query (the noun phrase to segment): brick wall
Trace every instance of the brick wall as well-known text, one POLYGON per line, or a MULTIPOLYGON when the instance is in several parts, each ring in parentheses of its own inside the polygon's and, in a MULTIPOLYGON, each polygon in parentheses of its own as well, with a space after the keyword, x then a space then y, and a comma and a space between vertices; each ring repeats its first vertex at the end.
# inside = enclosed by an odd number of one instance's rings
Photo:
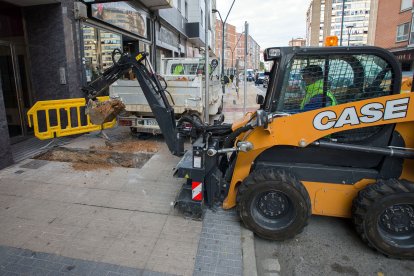
MULTIPOLYGON (((230 68, 232 64, 231 51, 228 47, 232 48, 233 50, 238 37, 236 34, 236 27, 230 24, 226 23, 225 26, 225 40, 224 51, 225 55, 224 60, 224 67, 226 68, 230 68)), ((222 52, 222 24, 220 20, 216 19, 216 23, 215 30, 216 31, 215 38, 215 54, 221 58, 222 52)), ((233 57, 235 65, 235 62, 236 58, 234 52, 234 57, 233 57)))
POLYGON ((396 43, 397 26, 404 23, 411 21, 412 12, 410 10, 402 12, 400 10, 401 4, 401 0, 387 0, 385 1, 378 1, 378 14, 376 28, 375 40, 374 44, 377 46, 390 49, 393 48, 407 47, 408 41, 396 43))

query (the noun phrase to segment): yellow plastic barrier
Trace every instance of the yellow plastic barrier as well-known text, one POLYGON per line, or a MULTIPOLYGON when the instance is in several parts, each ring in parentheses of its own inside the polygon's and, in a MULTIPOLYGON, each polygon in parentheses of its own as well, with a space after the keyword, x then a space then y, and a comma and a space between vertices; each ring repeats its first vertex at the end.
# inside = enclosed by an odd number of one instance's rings
MULTIPOLYGON (((92 124, 88 115, 83 114, 86 106, 86 100, 83 98, 76 98, 74 99, 55 100, 43 101, 39 101, 27 112, 29 127, 33 127, 35 136, 41 140, 52 139, 52 138, 80 134, 101 130, 101 126, 92 124), (41 128, 39 123, 42 123, 41 128)), ((114 120, 103 125, 103 129, 112 128, 116 123, 116 118, 114 120)), ((98 101, 104 101, 109 99, 109 97, 98 97, 98 101)))

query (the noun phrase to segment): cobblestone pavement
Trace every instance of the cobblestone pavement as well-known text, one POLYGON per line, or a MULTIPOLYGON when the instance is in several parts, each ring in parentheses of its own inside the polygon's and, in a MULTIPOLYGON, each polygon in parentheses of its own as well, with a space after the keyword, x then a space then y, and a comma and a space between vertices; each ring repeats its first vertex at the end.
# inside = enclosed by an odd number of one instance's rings
POLYGON ((216 210, 207 210, 205 215, 196 258, 194 272, 193 276, 204 275, 242 275, 243 273, 242 253, 241 242, 241 232, 239 220, 235 210, 225 211, 220 208, 216 210))
POLYGON ((112 264, 84 260, 65 257, 53 254, 44 253, 23 249, 5 246, 0 246, 0 275, 37 275, 41 276, 68 275, 109 276, 130 276, 134 275, 145 276, 161 276, 174 275, 170 274, 157 272, 112 264))

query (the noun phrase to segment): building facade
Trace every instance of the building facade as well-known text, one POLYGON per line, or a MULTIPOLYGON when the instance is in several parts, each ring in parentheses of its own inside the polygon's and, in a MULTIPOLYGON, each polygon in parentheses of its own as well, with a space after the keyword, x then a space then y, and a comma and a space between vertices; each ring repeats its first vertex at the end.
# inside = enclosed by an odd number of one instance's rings
MULTIPOLYGON (((245 37, 244 33, 238 33, 235 26, 226 22, 224 30, 224 62, 225 74, 234 74, 236 70, 242 69, 244 65, 245 45, 245 37)), ((258 43, 249 34, 248 39, 247 69, 260 70, 260 47, 258 43)), ((216 19, 216 27, 215 25, 216 34, 215 51, 217 56, 221 59, 222 47, 222 32, 223 32, 221 19, 216 19)))
MULTIPOLYGON (((236 43, 239 43, 237 34, 235 26, 226 22, 224 32, 225 36, 224 41, 224 67, 226 71, 230 70, 235 67, 235 59, 236 43)), ((217 56, 221 59, 222 55, 222 38, 223 26, 221 20, 216 19, 215 32, 216 32, 215 36, 216 40, 215 45, 215 51, 217 56)))
MULTIPOLYGON (((215 24, 211 11, 215 6, 215 0, 209 1, 208 14, 210 18, 209 24, 205 24, 205 0, 132 0, 128 1, 88 0, 77 1, 69 0, 0 0, 0 148, 0 169, 13 162, 10 145, 33 136, 33 130, 29 128, 26 115, 28 110, 36 101, 85 97, 80 88, 93 80, 112 64, 111 52, 116 48, 132 53, 143 51, 149 52, 151 61, 156 68, 161 57, 198 56, 204 53, 205 27, 209 29, 210 55, 214 55, 214 30, 215 24)), ((125 79, 134 79, 135 75, 129 74, 125 79)))
POLYGON ((302 47, 306 45, 306 39, 300 38, 292 38, 289 42, 289 46, 297 46, 302 47))
POLYGON ((377 11, 378 15, 375 22, 375 35, 373 40, 373 44, 380 47, 388 49, 395 54, 401 63, 403 71, 410 71, 414 70, 414 30, 412 26, 413 18, 413 5, 412 0, 388 0, 386 1, 376 1, 374 7, 377 11))
MULTIPOLYGON (((370 11, 371 9, 371 0, 312 0, 306 14, 306 44, 310 46, 323 46, 326 37, 334 35, 339 38, 339 42, 343 45, 349 45, 360 46, 369 44, 368 38, 369 34, 369 26, 371 15, 370 11)), ((374 13, 372 16, 376 16, 374 13)))

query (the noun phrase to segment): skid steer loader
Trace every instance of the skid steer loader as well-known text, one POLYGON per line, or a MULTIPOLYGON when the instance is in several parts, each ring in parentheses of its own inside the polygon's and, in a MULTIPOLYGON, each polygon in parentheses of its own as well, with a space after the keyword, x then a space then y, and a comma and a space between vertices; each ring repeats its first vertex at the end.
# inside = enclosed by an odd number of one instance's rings
POLYGON ((236 207, 245 226, 261 237, 274 240, 282 240, 291 238, 302 231, 311 215, 320 215, 352 218, 358 233, 366 243, 387 256, 414 259, 414 93, 401 93, 401 70, 395 57, 387 51, 376 47, 335 47, 317 48, 284 47, 265 49, 265 60, 273 62, 266 96, 258 96, 257 101, 261 108, 255 112, 246 114, 242 121, 229 124, 204 125, 186 116, 179 120, 193 124, 193 134, 197 137, 190 150, 184 152, 184 133, 176 124, 173 110, 164 87, 160 83, 144 52, 135 56, 118 52, 120 58, 98 79, 85 88, 92 99, 127 70, 134 70, 141 87, 156 118, 170 150, 174 155, 183 156, 176 168, 174 175, 186 180, 176 200, 176 207, 193 215, 201 215, 204 206, 211 207, 221 204, 225 210, 236 207), (302 83, 291 85, 291 75, 303 74, 302 83))

